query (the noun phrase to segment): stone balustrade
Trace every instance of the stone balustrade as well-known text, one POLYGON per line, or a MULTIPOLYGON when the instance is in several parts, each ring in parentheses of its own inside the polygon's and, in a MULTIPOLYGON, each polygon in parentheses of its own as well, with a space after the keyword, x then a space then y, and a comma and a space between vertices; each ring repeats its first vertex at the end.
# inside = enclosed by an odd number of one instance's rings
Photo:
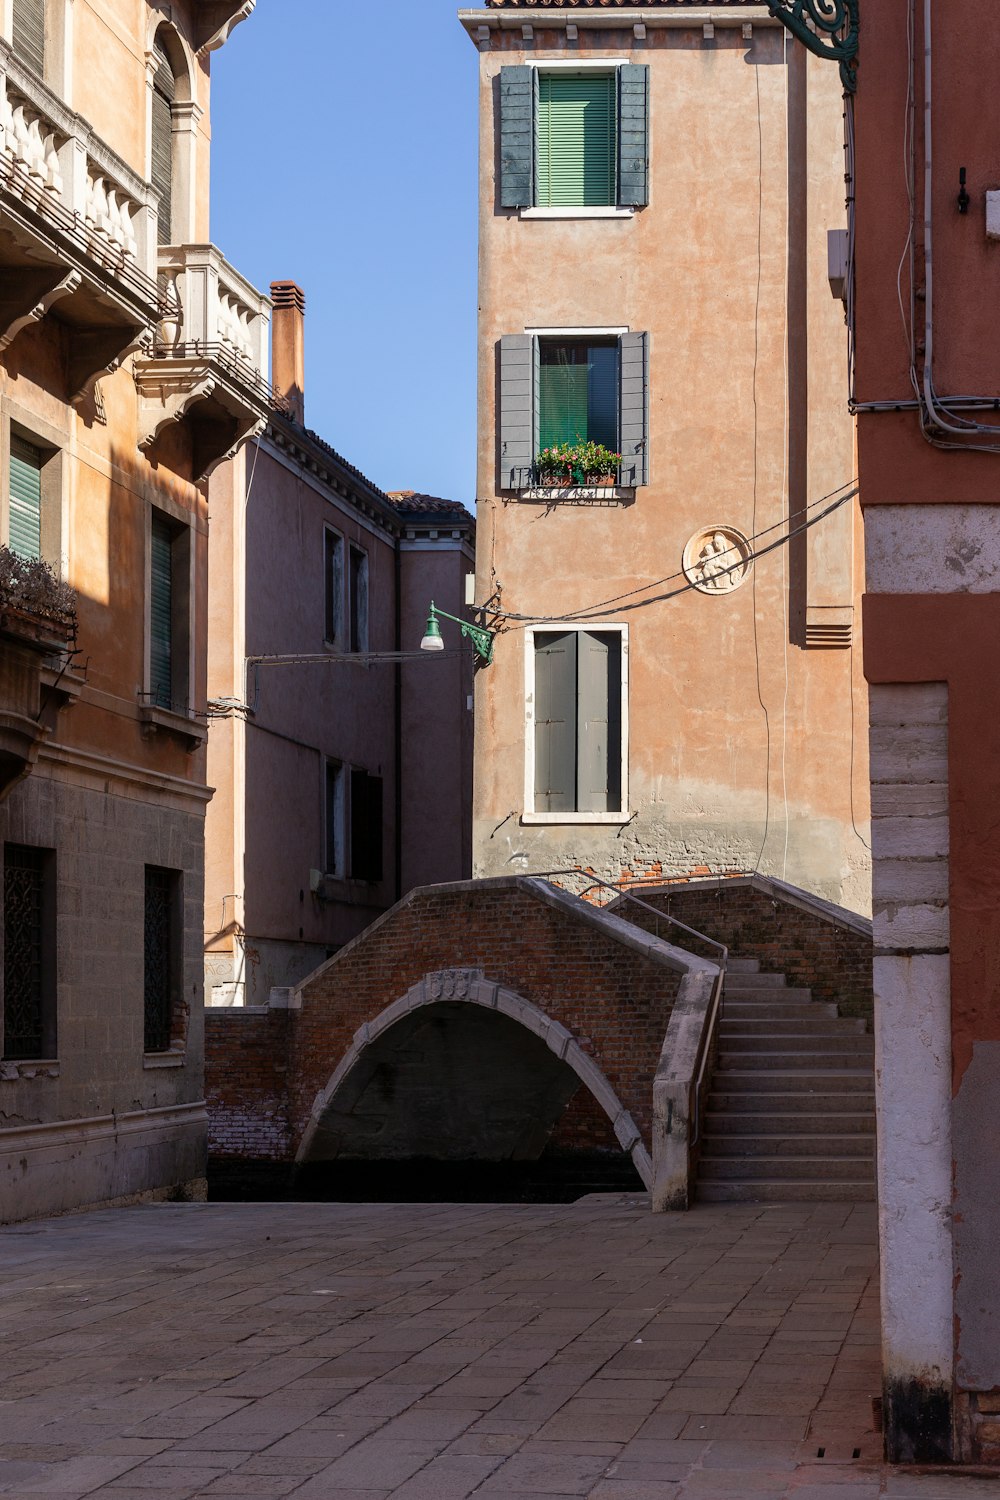
POLYGON ((159 274, 161 289, 161 312, 156 351, 162 358, 183 352, 210 353, 231 363, 247 377, 264 379, 271 301, 248 283, 211 244, 160 247, 159 274))

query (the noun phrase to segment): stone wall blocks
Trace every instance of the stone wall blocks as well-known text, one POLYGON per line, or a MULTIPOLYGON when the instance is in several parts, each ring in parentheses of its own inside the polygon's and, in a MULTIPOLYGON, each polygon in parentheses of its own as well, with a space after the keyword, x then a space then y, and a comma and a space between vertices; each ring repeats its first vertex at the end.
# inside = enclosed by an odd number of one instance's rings
POLYGON ((914 818, 910 817, 888 817, 874 820, 872 826, 872 846, 873 860, 914 858, 918 859, 945 858, 949 851, 949 819, 945 817, 914 818))
POLYGON ((633 1147, 641 1141, 641 1135, 632 1117, 627 1111, 623 1110, 614 1121, 614 1129, 616 1137, 624 1150, 631 1151, 633 1147))
POLYGON ((947 683, 935 683, 873 684, 869 690, 869 721, 873 727, 898 729, 904 726, 927 725, 943 725, 947 723, 948 707, 947 683))
POLYGON ((888 817, 922 817, 947 816, 949 809, 949 789, 945 782, 919 783, 887 783, 873 784, 871 795, 872 820, 888 817))
POLYGON ((947 905, 903 905, 890 902, 876 904, 874 916, 875 945, 879 950, 923 952, 938 951, 948 948, 950 940, 949 911, 947 905))
POLYGON ((880 859, 873 864, 873 899, 876 904, 894 903, 915 905, 948 901, 949 892, 949 874, 947 861, 936 858, 924 860, 902 859, 880 859))
POLYGON ((887 727, 872 727, 869 738, 870 752, 870 773, 872 784, 888 783, 948 783, 948 765, 947 726, 908 725, 887 727))
POLYGON ((545 1040, 548 1047, 561 1059, 565 1060, 568 1051, 574 1040, 570 1031, 558 1022, 550 1020, 548 1024, 545 1040))

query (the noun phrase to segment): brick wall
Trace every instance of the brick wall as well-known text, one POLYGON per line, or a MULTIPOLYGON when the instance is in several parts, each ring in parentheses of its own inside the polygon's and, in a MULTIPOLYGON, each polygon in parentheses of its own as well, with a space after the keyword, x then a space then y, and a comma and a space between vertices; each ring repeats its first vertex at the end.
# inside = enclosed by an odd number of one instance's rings
MULTIPOLYGON (((278 1159, 293 1158, 319 1092, 324 1088, 357 1031, 431 972, 457 968, 482 970, 486 979, 511 989, 567 1028, 599 1067, 649 1144, 651 1130, 652 1082, 680 977, 633 935, 624 940, 605 917, 583 906, 579 914, 540 898, 530 881, 514 878, 417 889, 302 985, 300 1010, 270 1013, 215 1009, 207 1014, 207 1080, 213 1154, 278 1159)), ((590 1111, 578 1107, 579 1132, 559 1132, 560 1145, 594 1146, 598 1135, 590 1111)))
MULTIPOLYGON (((869 924, 852 914, 803 895, 808 905, 799 905, 796 892, 758 876, 672 884, 667 888, 635 890, 638 897, 709 937, 726 944, 732 956, 760 960, 762 972, 786 972, 790 984, 810 987, 816 1000, 836 1003, 840 1015, 864 1017, 870 1024, 873 1016, 872 941, 869 924)), ((710 959, 716 957, 711 948, 663 927, 660 935, 710 959)), ((654 919, 629 902, 628 918, 653 931, 654 919)))

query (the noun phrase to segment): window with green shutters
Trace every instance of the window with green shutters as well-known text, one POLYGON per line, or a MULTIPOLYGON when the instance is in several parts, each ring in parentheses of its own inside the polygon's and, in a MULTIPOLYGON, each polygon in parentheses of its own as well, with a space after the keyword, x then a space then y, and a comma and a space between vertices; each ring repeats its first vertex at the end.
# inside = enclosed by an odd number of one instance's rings
POLYGON ((542 207, 581 206, 610 206, 616 203, 617 115, 616 79, 614 74, 586 73, 580 75, 539 72, 537 106, 536 205, 542 207))
POLYGON ((618 441, 618 340, 559 339, 546 337, 539 340, 539 450, 555 444, 594 441, 616 452, 618 441))
POLYGON ((12 31, 11 40, 14 54, 40 77, 44 78, 45 36, 45 0, 13 0, 12 31))
POLYGON ((160 707, 169 709, 173 703, 173 676, 174 654, 173 623, 174 589, 173 562, 174 529, 164 517, 154 514, 151 527, 150 560, 150 694, 152 702, 160 707))
POLYGON ((150 182, 160 195, 158 214, 158 242, 162 245, 171 243, 172 217, 172 114, 175 95, 175 80, 172 67, 164 49, 162 34, 158 32, 153 47, 153 55, 156 66, 153 88, 151 126, 151 159, 150 182))
POLYGON ((533 632, 534 674, 534 813, 616 813, 623 812, 622 755, 622 631, 557 630, 533 632))
POLYGON ((41 558, 42 501, 42 469, 44 458, 42 451, 28 442, 11 434, 8 503, 9 508, 8 543, 12 551, 27 559, 41 558))

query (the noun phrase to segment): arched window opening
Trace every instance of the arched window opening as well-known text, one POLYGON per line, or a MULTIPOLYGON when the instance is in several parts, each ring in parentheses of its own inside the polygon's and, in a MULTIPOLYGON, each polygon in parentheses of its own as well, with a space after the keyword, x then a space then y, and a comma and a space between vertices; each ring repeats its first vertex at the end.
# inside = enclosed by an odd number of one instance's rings
POLYGON ((45 48, 45 0, 13 0, 12 46, 15 55, 37 74, 39 78, 44 78, 45 48))
POLYGON ((153 81, 150 182, 160 195, 158 219, 158 242, 163 245, 172 243, 173 115, 176 88, 174 71, 165 49, 165 42, 162 30, 154 38, 153 51, 156 69, 153 81))

